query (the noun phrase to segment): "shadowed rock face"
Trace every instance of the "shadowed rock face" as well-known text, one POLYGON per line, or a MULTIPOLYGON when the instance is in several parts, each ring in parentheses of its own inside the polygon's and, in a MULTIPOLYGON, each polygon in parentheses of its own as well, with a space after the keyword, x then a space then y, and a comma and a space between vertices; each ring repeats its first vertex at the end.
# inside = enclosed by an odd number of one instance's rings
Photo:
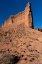
POLYGON ((20 24, 24 22, 26 26, 31 27, 29 28, 33 28, 33 20, 32 15, 31 6, 30 1, 26 6, 24 11, 21 12, 16 15, 10 16, 10 17, 7 21, 6 20, 2 26, 4 27, 5 25, 5 27, 9 25, 13 25, 15 23, 19 25, 20 24))

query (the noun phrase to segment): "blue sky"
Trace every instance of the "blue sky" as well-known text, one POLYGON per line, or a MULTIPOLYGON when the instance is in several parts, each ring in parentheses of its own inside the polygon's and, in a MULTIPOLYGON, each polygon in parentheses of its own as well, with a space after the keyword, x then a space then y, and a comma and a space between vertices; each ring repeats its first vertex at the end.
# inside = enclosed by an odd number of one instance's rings
POLYGON ((10 16, 10 15, 14 15, 18 13, 19 12, 23 11, 25 7, 28 2, 31 2, 32 11, 33 13, 33 17, 34 27, 38 28, 42 28, 42 0, 0 0, 0 27, 2 25, 4 21, 8 19, 10 16))

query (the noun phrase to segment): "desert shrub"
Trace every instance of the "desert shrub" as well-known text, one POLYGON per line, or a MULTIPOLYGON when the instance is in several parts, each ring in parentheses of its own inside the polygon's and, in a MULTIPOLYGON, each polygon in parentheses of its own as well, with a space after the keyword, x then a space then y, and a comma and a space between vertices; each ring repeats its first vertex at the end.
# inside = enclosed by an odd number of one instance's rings
POLYGON ((4 55, 0 60, 0 64, 4 63, 5 64, 16 64, 20 59, 20 57, 13 55, 4 55))

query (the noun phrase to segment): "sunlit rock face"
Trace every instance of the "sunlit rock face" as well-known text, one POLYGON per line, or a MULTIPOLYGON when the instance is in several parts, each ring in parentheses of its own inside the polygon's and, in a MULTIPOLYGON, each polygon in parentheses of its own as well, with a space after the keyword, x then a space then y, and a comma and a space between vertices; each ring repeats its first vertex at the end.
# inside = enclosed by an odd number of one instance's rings
POLYGON ((42 64, 42 29, 36 28, 32 29, 33 27, 33 21, 32 17, 31 6, 30 1, 26 6, 25 10, 24 11, 17 14, 18 15, 10 16, 10 18, 5 22, 4 23, 2 26, 1 28, 0 26, 0 64, 42 64))
POLYGON ((20 24, 24 22, 26 26, 31 27, 29 28, 33 28, 33 20, 32 16, 31 5, 29 1, 24 10, 24 11, 18 13, 18 14, 10 16, 10 18, 4 22, 5 23, 1 26, 7 26, 15 23, 19 25, 20 24))

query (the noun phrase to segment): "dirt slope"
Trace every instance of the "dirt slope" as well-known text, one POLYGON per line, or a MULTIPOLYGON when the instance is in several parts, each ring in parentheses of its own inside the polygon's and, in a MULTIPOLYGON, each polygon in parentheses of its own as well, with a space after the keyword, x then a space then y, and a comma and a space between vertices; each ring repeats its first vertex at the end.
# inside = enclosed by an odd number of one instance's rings
POLYGON ((6 27, 0 28, 0 64, 42 64, 42 32, 36 30, 31 28, 28 28, 27 25, 26 27, 24 23, 23 23, 19 25, 13 25, 6 27))

